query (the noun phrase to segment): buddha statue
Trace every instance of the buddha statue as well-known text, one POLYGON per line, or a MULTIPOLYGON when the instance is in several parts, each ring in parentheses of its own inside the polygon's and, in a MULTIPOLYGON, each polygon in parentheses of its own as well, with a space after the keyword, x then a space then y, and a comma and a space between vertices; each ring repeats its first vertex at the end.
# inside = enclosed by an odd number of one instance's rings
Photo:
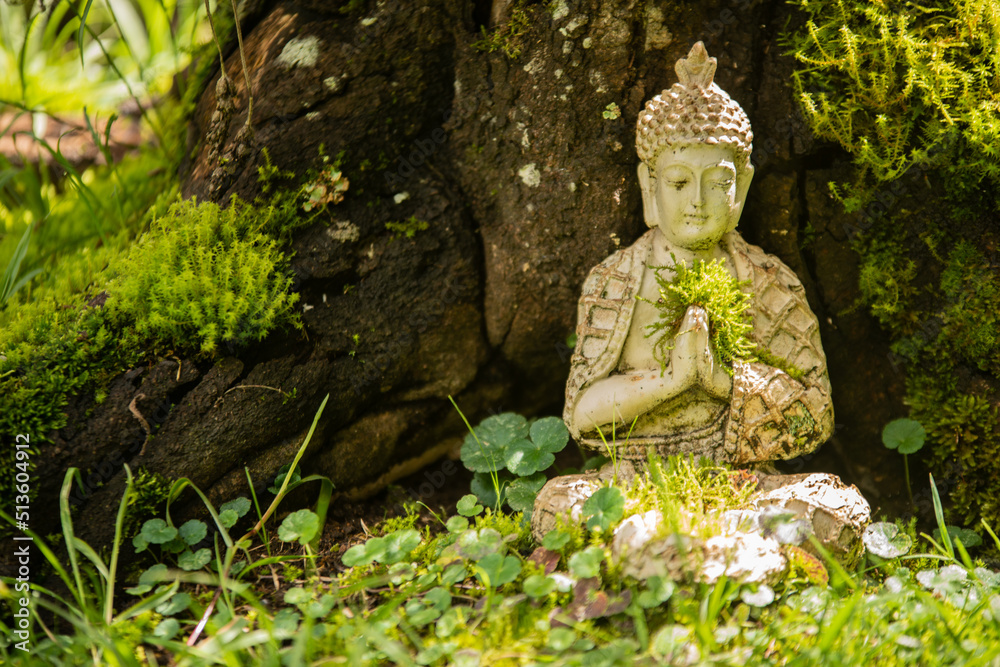
POLYGON ((583 285, 578 311, 577 339, 566 389, 564 420, 572 436, 582 445, 612 456, 602 470, 551 478, 537 494, 531 519, 533 536, 540 541, 564 519, 580 523, 586 500, 608 482, 627 490, 644 471, 649 454, 705 457, 717 463, 756 469, 748 478, 755 484, 748 509, 720 515, 719 535, 710 536, 692 524, 682 550, 657 510, 633 513, 614 530, 612 557, 623 560, 623 572, 642 579, 655 574, 677 578, 691 562, 698 564, 696 577, 709 583, 723 575, 742 581, 774 581, 789 568, 781 543, 764 526, 776 512, 792 515, 807 528, 796 539, 811 531, 827 551, 848 564, 855 563, 863 551, 861 537, 870 519, 870 507, 856 488, 827 473, 777 475, 770 462, 812 452, 832 434, 834 421, 829 380, 817 319, 809 308, 801 282, 782 261, 745 241, 736 230, 753 174, 751 126, 743 109, 713 81, 716 65, 700 41, 675 67, 680 81, 648 102, 637 123, 638 174, 645 220, 650 229, 629 247, 617 251, 592 270, 583 285), (690 298, 661 309, 690 268, 698 279, 709 274, 741 303, 741 354, 720 353, 717 307, 690 298))
POLYGON ((604 452, 611 444, 618 459, 644 461, 649 447, 661 455, 690 454, 740 466, 796 457, 814 450, 831 435, 834 421, 827 370, 816 317, 809 308, 801 282, 782 261, 745 241, 736 230, 754 171, 750 161, 753 134, 744 109, 713 81, 716 65, 700 41, 675 67, 680 81, 648 102, 637 123, 638 178, 641 189, 645 221, 651 229, 630 246, 614 253, 591 271, 584 284, 578 312, 577 340, 566 390, 564 419, 573 437, 583 445, 604 452), (753 358, 725 367, 711 341, 712 326, 705 309, 693 303, 668 341, 656 341, 649 328, 662 316, 656 306, 662 283, 671 281, 678 265, 719 260, 744 290, 752 293, 750 339, 758 349, 753 358))

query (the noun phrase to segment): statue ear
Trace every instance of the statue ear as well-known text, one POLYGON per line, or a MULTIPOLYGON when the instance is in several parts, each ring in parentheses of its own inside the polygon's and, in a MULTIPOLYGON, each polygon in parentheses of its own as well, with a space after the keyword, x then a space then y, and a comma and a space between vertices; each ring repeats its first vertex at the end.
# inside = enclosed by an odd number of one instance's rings
POLYGON ((735 195, 736 199, 735 201, 736 215, 729 229, 731 231, 736 228, 744 206, 748 192, 755 170, 752 164, 748 164, 748 166, 738 174, 737 181, 737 189, 735 195))
POLYGON ((638 178, 640 186, 644 211, 644 216, 647 226, 652 227, 656 227, 657 213, 655 195, 656 182, 655 177, 650 176, 649 169, 645 162, 640 161, 638 168, 638 178))

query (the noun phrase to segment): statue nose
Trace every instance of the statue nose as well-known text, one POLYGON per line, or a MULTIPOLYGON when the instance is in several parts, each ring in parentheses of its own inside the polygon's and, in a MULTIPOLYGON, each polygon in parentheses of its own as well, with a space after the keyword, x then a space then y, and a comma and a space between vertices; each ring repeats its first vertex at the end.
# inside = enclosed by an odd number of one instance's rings
POLYGON ((694 209, 700 209, 704 202, 702 194, 703 192, 702 183, 700 178, 696 178, 692 181, 694 187, 690 203, 694 209))

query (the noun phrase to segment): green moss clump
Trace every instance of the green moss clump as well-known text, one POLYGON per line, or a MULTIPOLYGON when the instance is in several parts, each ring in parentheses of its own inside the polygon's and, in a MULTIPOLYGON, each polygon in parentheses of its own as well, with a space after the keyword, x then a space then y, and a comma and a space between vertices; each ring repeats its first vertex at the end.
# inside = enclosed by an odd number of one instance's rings
POLYGON ((949 494, 952 517, 969 526, 981 516, 994 526, 1000 519, 1000 418, 995 391, 986 380, 991 378, 995 388, 1000 372, 1000 278, 979 251, 967 242, 959 242, 951 252, 940 278, 940 289, 946 304, 933 319, 934 325, 913 330, 898 339, 893 348, 894 352, 910 363, 907 400, 913 417, 923 425, 933 446, 930 456, 932 469, 951 483, 949 494))
POLYGON ((235 198, 225 210, 210 202, 183 201, 174 205, 131 250, 116 269, 117 277, 109 283, 108 317, 112 324, 122 329, 124 346, 160 352, 181 349, 211 354, 222 345, 241 347, 261 339, 278 325, 299 323, 292 309, 299 296, 290 292, 291 278, 274 236, 285 231, 287 207, 271 207, 260 210, 235 198))
POLYGON ((419 219, 415 216, 410 216, 410 218, 400 222, 389 222, 385 223, 385 228, 389 231, 393 232, 393 238, 399 238, 404 237, 410 239, 414 238, 418 232, 427 230, 429 227, 429 223, 419 219))
POLYGON ((1000 2, 957 2, 946 0, 924 2, 874 3, 843 0, 828 2, 798 0, 793 3, 809 16, 805 28, 791 39, 792 51, 801 65, 792 78, 809 124, 818 136, 840 143, 852 153, 862 172, 871 172, 880 180, 891 180, 902 175, 912 165, 933 162, 937 153, 953 157, 949 169, 960 180, 1000 179, 1000 118, 996 111, 1000 99, 995 76, 1000 67, 1000 55, 995 41, 1000 29, 1000 2))
POLYGON ((490 53, 502 51, 508 59, 515 60, 520 56, 522 51, 522 38, 530 26, 530 18, 525 7, 525 0, 518 0, 515 4, 507 21, 488 32, 483 25, 481 38, 472 44, 473 48, 483 52, 490 53))
POLYGON ((688 308, 692 305, 703 307, 708 316, 712 347, 731 376, 734 361, 751 361, 756 347, 748 337, 753 327, 750 321, 751 294, 742 290, 750 281, 736 281, 725 268, 724 261, 716 260, 708 263, 697 259, 692 268, 674 258, 674 280, 667 280, 659 270, 672 267, 655 267, 660 297, 653 305, 660 311, 660 318, 648 326, 647 337, 657 336, 654 345, 654 355, 665 370, 675 334, 688 308))
MULTIPOLYGON (((282 324, 298 325, 286 262, 281 250, 295 229, 311 221, 297 214, 298 191, 276 196, 271 202, 251 205, 235 200, 225 211, 212 203, 179 202, 154 221, 138 243, 132 241, 145 218, 125 218, 115 234, 105 234, 106 242, 93 247, 94 240, 40 263, 46 270, 0 310, 0 434, 11 439, 19 434, 29 435, 37 457, 40 445, 49 442, 54 432, 67 424, 66 409, 71 396, 93 391, 100 398, 109 379, 163 350, 208 355, 221 345, 238 346, 257 340, 282 324)), ((60 216, 72 214, 84 205, 67 196, 61 212, 50 216, 51 225, 76 229, 60 216)), ((153 217, 165 209, 161 199, 174 189, 167 187, 147 207, 153 217)), ((0 451, 0 465, 13 460, 13 447, 0 451)), ((0 498, 12 498, 8 485, 0 482, 0 498)), ((10 214, 12 220, 31 217, 20 209, 10 214)), ((104 170, 101 178, 121 178, 104 170)), ((92 184, 96 191, 103 187, 101 180, 92 184)))

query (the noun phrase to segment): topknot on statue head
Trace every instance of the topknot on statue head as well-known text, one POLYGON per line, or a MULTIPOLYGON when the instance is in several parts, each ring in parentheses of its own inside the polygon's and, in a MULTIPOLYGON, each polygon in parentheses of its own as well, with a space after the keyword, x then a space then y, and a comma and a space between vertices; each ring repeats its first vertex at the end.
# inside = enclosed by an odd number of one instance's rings
POLYGON ((654 171, 656 160, 660 152, 669 146, 688 144, 725 144, 731 146, 735 154, 735 164, 740 173, 749 170, 753 136, 749 119, 741 106, 713 81, 718 61, 713 57, 709 57, 703 43, 698 41, 690 51, 687 58, 678 60, 675 66, 679 82, 651 99, 640 114, 637 123, 636 146, 639 158, 654 171))

